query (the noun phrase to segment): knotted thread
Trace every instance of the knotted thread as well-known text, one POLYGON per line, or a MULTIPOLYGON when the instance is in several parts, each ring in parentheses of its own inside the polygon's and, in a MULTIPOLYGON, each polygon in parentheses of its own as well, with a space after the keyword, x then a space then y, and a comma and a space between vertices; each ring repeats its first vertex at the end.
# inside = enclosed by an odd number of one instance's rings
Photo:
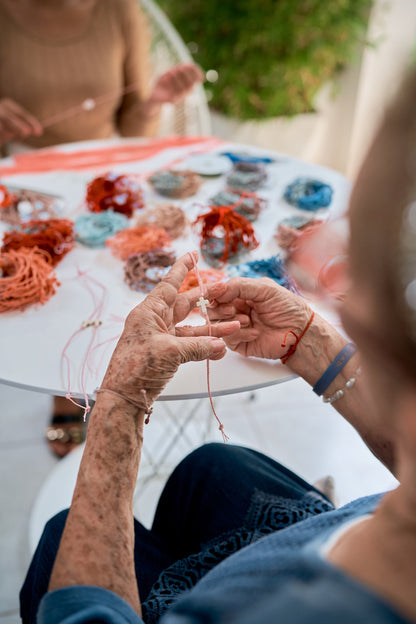
POLYGON ((290 356, 294 354, 300 341, 310 326, 313 320, 315 314, 316 313, 312 312, 311 316, 306 326, 300 335, 298 336, 296 332, 292 330, 288 330, 285 335, 283 341, 281 345, 282 347, 286 347, 286 341, 289 334, 294 335, 296 340, 294 344, 290 345, 287 352, 280 358, 282 363, 285 365, 290 356))

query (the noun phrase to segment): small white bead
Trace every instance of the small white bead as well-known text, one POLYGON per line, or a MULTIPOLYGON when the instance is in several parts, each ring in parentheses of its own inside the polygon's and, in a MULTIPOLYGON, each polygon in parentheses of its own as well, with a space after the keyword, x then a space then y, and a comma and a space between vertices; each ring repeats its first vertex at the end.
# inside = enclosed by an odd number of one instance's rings
POLYGON ((90 111, 94 109, 96 105, 95 100, 91 98, 87 98, 82 104, 82 108, 86 111, 90 111))
POLYGON ((350 389, 351 388, 353 387, 356 381, 356 380, 354 377, 352 378, 346 382, 346 388, 350 389))

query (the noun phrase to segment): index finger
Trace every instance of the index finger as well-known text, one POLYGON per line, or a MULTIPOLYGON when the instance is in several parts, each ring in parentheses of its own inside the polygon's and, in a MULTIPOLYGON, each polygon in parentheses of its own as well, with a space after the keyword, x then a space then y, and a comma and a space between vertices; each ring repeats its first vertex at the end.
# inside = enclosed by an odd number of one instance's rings
POLYGON ((157 296, 162 297, 170 306, 174 302, 178 291, 189 271, 194 268, 194 262, 196 263, 198 259, 198 251, 192 251, 182 256, 174 263, 169 271, 152 291, 149 296, 157 296), (170 289, 166 289, 166 285, 174 287, 170 289), (172 297, 168 292, 172 293, 172 297))
POLYGON ((255 301, 260 302, 269 298, 272 290, 274 291, 278 289, 278 285, 272 280, 268 278, 247 278, 235 277, 226 282, 215 283, 206 285, 208 298, 213 299, 219 303, 229 303, 236 299, 255 301))

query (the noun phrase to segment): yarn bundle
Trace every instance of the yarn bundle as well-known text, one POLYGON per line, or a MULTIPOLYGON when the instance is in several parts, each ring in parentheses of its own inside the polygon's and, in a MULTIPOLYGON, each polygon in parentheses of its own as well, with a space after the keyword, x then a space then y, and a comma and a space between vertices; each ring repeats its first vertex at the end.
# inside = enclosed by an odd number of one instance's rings
POLYGON ((158 193, 164 196, 179 199, 183 199, 192 196, 198 191, 202 181, 199 175, 190 170, 182 170, 178 171, 174 170, 162 170, 154 174, 149 178, 149 182, 158 193))
POLYGON ((193 224, 200 237, 200 245, 202 254, 208 263, 215 267, 220 267, 228 261, 235 259, 242 253, 249 250, 255 249, 259 244, 255 236, 254 230, 250 222, 246 218, 234 211, 232 207, 228 206, 223 206, 217 207, 213 206, 210 211, 197 217, 193 224))
POLYGON ((129 221, 125 214, 117 213, 111 209, 104 212, 85 214, 80 216, 76 219, 74 228, 76 240, 85 245, 91 247, 96 248, 105 246, 105 241, 119 231, 128 227, 129 221))
POLYGON ((240 264, 227 268, 227 275, 231 277, 238 276, 252 278, 268 277, 288 289, 296 292, 297 290, 293 280, 291 280, 287 272, 284 261, 278 254, 269 258, 265 259, 256 260, 240 264))
POLYGON ((86 203, 89 211, 95 213, 110 210, 123 214, 128 218, 132 217, 134 211, 144 208, 144 204, 143 193, 139 184, 126 175, 118 175, 114 173, 109 173, 95 178, 88 184, 86 194, 86 203))
POLYGON ((3 245, 0 251, 5 252, 22 248, 38 248, 47 252, 52 266, 56 266, 68 252, 72 250, 74 243, 73 223, 65 219, 50 219, 46 220, 32 220, 21 226, 20 230, 14 230, 6 233, 3 238, 3 245))
POLYGON ((295 216, 284 219, 278 225, 275 236, 276 241, 280 248, 290 253, 294 248, 301 233, 323 222, 318 219, 296 215, 295 216))
POLYGON ((169 204, 159 204, 152 208, 148 208, 137 216, 135 222, 135 226, 144 225, 150 225, 159 228, 164 228, 172 239, 175 239, 184 236, 189 225, 189 221, 183 210, 179 207, 173 204, 169 204))
MULTIPOLYGON (((203 270, 199 269, 199 276, 203 284, 214 283, 226 279, 226 275, 222 272, 218 270, 214 269, 209 269, 203 270)), ((179 290, 179 293, 185 292, 192 289, 197 287, 200 285, 194 268, 188 272, 179 290)))
POLYGON ((122 230, 116 233, 113 238, 108 238, 105 243, 111 250, 115 256, 125 260, 130 256, 154 250, 163 248, 170 245, 171 239, 164 228, 156 228, 152 226, 139 226, 137 227, 122 230))
POLYGON ((17 250, 12 250, 0 253, 0 313, 23 309, 32 304, 43 304, 54 294, 59 283, 53 270, 48 252, 36 247, 30 248, 23 247, 17 250))
POLYGON ((315 211, 329 206, 332 200, 333 190, 331 186, 319 180, 305 177, 299 177, 286 187, 284 194, 284 199, 290 204, 302 210, 315 211))
POLYGON ((233 190, 242 192, 247 191, 255 191, 264 183, 267 178, 267 175, 265 167, 262 163, 246 161, 235 161, 233 169, 227 177, 227 183, 229 188, 233 190))
POLYGON ((160 249, 153 250, 140 254, 135 254, 129 257, 126 262, 124 268, 124 279, 130 288, 136 291, 150 292, 160 281, 167 272, 176 259, 175 253, 160 249))
POLYGON ((230 191, 220 191, 210 199, 210 203, 214 206, 231 206, 237 212, 252 222, 257 219, 261 210, 265 208, 267 204, 266 200, 260 197, 255 193, 246 191, 242 193, 238 193, 230 191))

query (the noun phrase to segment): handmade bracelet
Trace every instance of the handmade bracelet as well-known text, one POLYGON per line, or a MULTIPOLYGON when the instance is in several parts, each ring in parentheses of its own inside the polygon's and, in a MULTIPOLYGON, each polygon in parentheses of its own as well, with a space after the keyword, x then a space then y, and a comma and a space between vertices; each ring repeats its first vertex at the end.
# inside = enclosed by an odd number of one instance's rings
POLYGON ((322 397, 324 403, 328 403, 331 404, 340 399, 345 395, 346 390, 353 388, 357 380, 357 378, 361 373, 361 368, 358 368, 354 374, 354 376, 349 379, 345 384, 344 388, 338 390, 332 395, 326 398, 322 397))
POLYGON ((296 340, 294 344, 289 346, 288 351, 280 358, 282 363, 285 364, 291 355, 295 352, 300 341, 312 323, 315 314, 313 311, 307 324, 302 332, 299 336, 292 330, 288 330, 285 335, 281 346, 284 347, 286 346, 286 341, 287 337, 290 333, 294 335, 296 340))
POLYGON ((145 389, 141 389, 140 392, 143 394, 144 404, 139 403, 132 399, 122 394, 107 388, 100 388, 95 390, 95 394, 106 392, 114 395, 118 397, 131 404, 140 410, 143 410, 146 417, 144 422, 147 424, 149 423, 150 416, 154 409, 148 405, 147 400, 147 394, 145 389))
POLYGON ((319 396, 323 395, 324 393, 356 351, 355 347, 352 343, 348 343, 337 355, 333 361, 326 370, 313 387, 313 391, 319 396))

